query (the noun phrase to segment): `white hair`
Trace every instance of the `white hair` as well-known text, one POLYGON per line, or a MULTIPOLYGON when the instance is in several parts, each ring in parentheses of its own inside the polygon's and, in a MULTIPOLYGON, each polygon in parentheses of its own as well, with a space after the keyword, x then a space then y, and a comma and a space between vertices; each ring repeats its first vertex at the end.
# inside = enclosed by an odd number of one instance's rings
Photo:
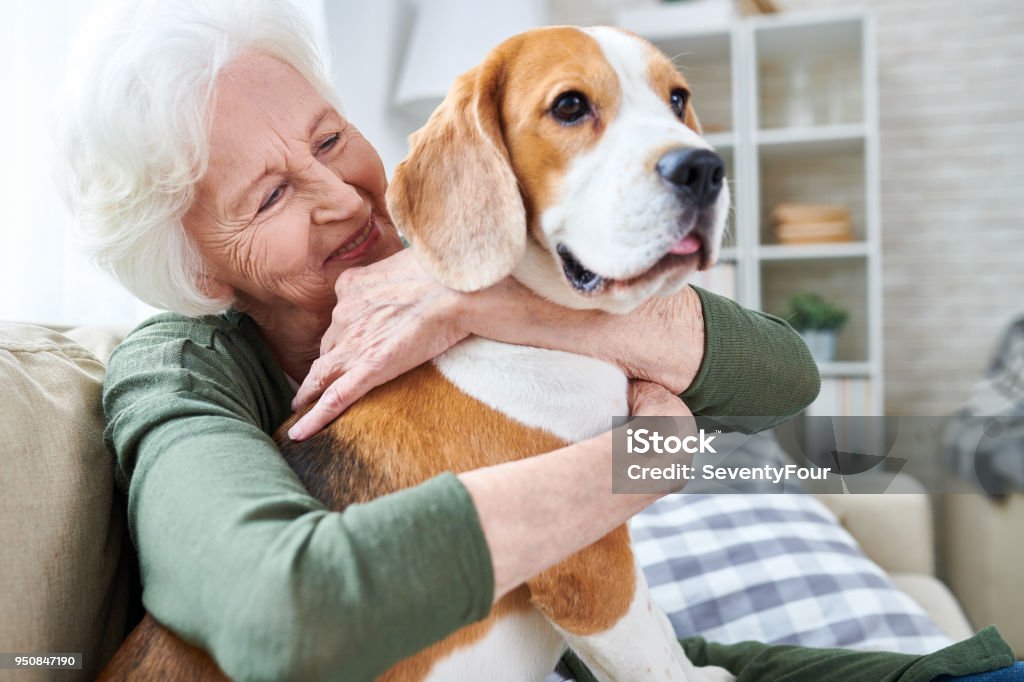
POLYGON ((219 312, 230 306, 232 301, 213 298, 203 291, 204 265, 200 254, 186 232, 181 220, 194 201, 196 184, 205 173, 208 160, 208 115, 218 73, 242 52, 262 52, 296 68, 330 103, 338 104, 309 25, 300 11, 287 0, 130 0, 97 12, 75 49, 69 69, 61 145, 67 171, 67 196, 81 223, 82 242, 92 258, 134 294, 154 307, 193 316, 219 312))

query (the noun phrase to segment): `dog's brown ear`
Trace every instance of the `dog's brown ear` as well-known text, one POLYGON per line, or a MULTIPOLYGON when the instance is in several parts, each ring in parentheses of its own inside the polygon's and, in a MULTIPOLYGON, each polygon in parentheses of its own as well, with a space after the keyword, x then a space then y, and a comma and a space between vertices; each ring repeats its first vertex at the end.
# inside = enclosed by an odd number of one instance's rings
POLYGON ((502 134, 498 101, 502 75, 499 58, 492 56, 488 61, 458 78, 450 93, 425 126, 410 137, 411 153, 397 168, 388 191, 389 211, 396 224, 417 252, 417 256, 430 273, 449 288, 472 292, 486 287, 509 275, 522 256, 526 239, 526 213, 502 134))

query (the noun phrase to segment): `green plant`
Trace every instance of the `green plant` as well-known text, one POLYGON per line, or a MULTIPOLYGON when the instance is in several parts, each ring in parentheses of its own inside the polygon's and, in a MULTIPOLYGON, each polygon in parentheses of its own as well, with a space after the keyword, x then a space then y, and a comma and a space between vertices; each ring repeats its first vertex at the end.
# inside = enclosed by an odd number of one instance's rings
POLYGON ((826 301, 816 293, 804 292, 793 296, 789 301, 789 312, 786 319, 797 331, 826 330, 838 330, 848 321, 848 311, 826 301))

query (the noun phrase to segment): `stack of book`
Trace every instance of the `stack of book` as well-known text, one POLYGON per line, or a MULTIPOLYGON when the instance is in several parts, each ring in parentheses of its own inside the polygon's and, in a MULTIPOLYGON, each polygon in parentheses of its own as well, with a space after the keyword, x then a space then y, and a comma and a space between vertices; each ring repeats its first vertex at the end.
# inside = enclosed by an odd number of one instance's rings
POLYGON ((777 242, 781 244, 806 244, 830 242, 847 242, 853 239, 850 213, 846 206, 838 205, 792 203, 783 203, 775 207, 771 216, 775 225, 774 232, 777 242))

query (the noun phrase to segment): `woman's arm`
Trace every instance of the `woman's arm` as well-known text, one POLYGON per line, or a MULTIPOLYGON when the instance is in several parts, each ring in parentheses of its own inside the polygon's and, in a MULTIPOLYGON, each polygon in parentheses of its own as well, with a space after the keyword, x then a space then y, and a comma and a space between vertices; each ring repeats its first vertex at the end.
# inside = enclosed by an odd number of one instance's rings
MULTIPOLYGON (((138 551, 146 608, 166 627, 210 652, 230 677, 280 679, 372 678, 397 661, 489 613, 493 601, 528 578, 610 531, 657 496, 612 495, 610 483, 610 439, 603 437, 515 463, 454 475, 449 474, 338 513, 326 510, 306 492, 264 431, 286 414, 290 393, 285 382, 271 379, 265 364, 273 358, 222 321, 205 323, 165 315, 133 333, 110 359, 104 393, 108 446, 118 455, 117 477, 129 500, 129 526, 138 551)), ((634 410, 649 414, 687 414, 680 401, 663 390, 650 385, 635 401, 634 410)))
POLYGON ((132 333, 110 358, 104 390, 107 444, 116 455, 119 486, 128 493, 129 527, 138 552, 145 607, 166 627, 210 652, 229 676, 236 679, 370 679, 392 663, 490 612, 493 589, 491 558, 470 494, 457 478, 450 474, 364 505, 352 505, 342 514, 328 511, 307 493, 265 432, 286 416, 290 390, 267 371, 271 356, 223 321, 205 323, 164 315, 132 333))
POLYGON ((321 358, 314 363, 292 404, 295 409, 319 397, 318 403, 291 429, 290 436, 299 441, 317 432, 367 391, 432 358, 470 334, 505 342, 561 350, 602 358, 621 367, 628 376, 659 383, 682 395, 695 414, 753 417, 743 424, 745 431, 769 428, 796 414, 816 397, 819 386, 818 370, 799 335, 778 318, 745 309, 734 302, 699 289, 686 287, 674 296, 652 299, 627 315, 565 309, 535 295, 510 278, 482 292, 463 294, 445 289, 422 271, 409 249, 379 262, 344 272, 336 285, 339 298, 331 326, 323 338, 321 358))

